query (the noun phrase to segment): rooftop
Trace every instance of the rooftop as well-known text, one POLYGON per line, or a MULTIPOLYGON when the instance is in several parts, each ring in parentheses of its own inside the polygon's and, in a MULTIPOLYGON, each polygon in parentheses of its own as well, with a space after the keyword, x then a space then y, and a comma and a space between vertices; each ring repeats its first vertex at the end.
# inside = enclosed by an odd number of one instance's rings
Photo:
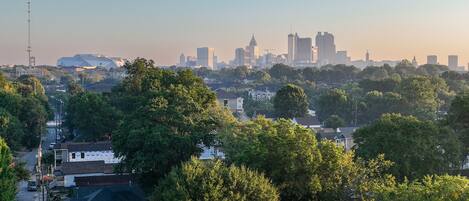
POLYGON ((88 161, 84 162, 69 162, 63 163, 59 171, 64 175, 85 174, 98 173, 111 174, 115 171, 113 171, 114 167, 112 164, 107 164, 106 165, 104 161, 88 161))
POLYGON ((102 142, 80 143, 62 143, 55 146, 55 149, 68 149, 69 152, 91 151, 112 151, 112 145, 111 141, 104 141, 102 142))

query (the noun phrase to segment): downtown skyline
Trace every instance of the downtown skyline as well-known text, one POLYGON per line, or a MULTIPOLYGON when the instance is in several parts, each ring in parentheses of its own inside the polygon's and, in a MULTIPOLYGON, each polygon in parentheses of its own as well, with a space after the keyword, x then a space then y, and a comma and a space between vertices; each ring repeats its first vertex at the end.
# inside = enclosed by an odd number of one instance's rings
MULTIPOLYGON (((415 55, 420 64, 425 63, 427 55, 438 55, 440 64, 447 64, 447 55, 459 55, 460 65, 466 65, 469 61, 469 28, 462 19, 469 19, 469 13, 463 9, 469 7, 469 2, 462 0, 456 0, 443 4, 438 0, 418 1, 402 1, 377 2, 369 0, 361 0, 353 3, 335 0, 329 2, 309 1, 302 1, 293 5, 285 1, 243 1, 234 3, 224 0, 215 2, 203 1, 194 2, 174 1, 151 1, 127 2, 118 0, 111 4, 86 0, 75 2, 56 2, 51 0, 33 1, 32 41, 33 51, 37 64, 55 64, 58 58, 79 53, 95 53, 132 59, 136 57, 145 57, 155 60, 158 64, 167 65, 177 63, 179 54, 195 55, 198 47, 213 47, 220 61, 229 61, 234 59, 235 49, 245 44, 251 35, 255 34, 261 53, 267 48, 276 54, 287 53, 287 35, 292 32, 297 32, 304 37, 314 37, 318 31, 327 31, 333 33, 336 38, 337 50, 346 50, 353 60, 364 59, 366 51, 369 50, 373 60, 389 60, 412 59, 415 55), (66 15, 69 10, 90 5, 94 5, 83 12, 74 15, 66 15), (108 15, 102 15, 102 11, 107 9, 108 15), (175 7, 179 7, 180 12, 174 13, 175 7), (436 11, 442 15, 433 15, 436 11)), ((0 11, 0 26, 3 30, 0 34, 0 64, 26 64, 26 4, 22 1, 1 2, 0 11)))

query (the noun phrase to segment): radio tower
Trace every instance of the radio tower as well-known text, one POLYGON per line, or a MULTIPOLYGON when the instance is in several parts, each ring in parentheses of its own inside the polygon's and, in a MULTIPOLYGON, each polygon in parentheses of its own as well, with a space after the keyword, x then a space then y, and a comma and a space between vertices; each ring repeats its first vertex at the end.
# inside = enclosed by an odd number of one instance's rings
POLYGON ((28 21, 27 19, 28 25, 28 45, 27 49, 28 55, 28 67, 31 68, 35 66, 35 57, 33 56, 31 56, 32 51, 31 42, 31 0, 28 0, 27 4, 28 8, 28 21))

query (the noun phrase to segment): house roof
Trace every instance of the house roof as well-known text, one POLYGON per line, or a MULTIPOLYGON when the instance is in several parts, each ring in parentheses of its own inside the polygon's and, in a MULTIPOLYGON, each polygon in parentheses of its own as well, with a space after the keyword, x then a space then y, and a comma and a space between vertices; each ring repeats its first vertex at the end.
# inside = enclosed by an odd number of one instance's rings
POLYGON ((299 117, 295 118, 295 121, 299 124, 304 126, 321 125, 317 117, 315 116, 309 115, 309 114, 304 117, 299 117))
POLYGON ((102 142, 82 143, 64 143, 56 145, 55 149, 68 149, 69 152, 91 151, 112 151, 112 143, 109 141, 104 141, 102 142))
POLYGON ((80 187, 75 189, 75 194, 71 200, 72 201, 144 201, 144 194, 142 190, 136 185, 109 185, 111 186, 89 187, 80 187))
POLYGON ((109 174, 113 173, 114 166, 111 164, 107 164, 106 165, 104 161, 88 161, 84 162, 69 162, 63 163, 60 169, 63 175, 83 174, 100 173, 109 174))
POLYGON ((128 175, 105 175, 101 176, 96 176, 76 177, 75 180, 76 186, 80 187, 89 186, 102 186, 117 185, 121 185, 134 183, 134 180, 132 176, 128 175))
POLYGON ((234 93, 229 92, 222 90, 218 90, 216 92, 217 94, 217 98, 222 99, 237 99, 239 96, 234 93))

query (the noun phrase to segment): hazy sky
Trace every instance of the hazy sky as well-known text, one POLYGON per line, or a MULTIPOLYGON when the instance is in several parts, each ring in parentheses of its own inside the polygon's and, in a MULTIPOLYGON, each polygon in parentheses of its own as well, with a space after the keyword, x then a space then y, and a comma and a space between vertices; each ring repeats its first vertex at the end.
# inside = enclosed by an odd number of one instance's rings
MULTIPOLYGON (((314 37, 318 31, 332 32, 336 37, 337 50, 347 50, 352 59, 362 59, 368 48, 374 60, 411 58, 415 55, 420 63, 425 63, 427 54, 438 54, 440 63, 447 64, 447 54, 459 54, 460 64, 465 66, 469 61, 469 0, 270 0, 33 0, 33 52, 38 64, 55 64, 57 59, 62 56, 69 56, 79 53, 100 53, 111 56, 119 56, 127 58, 143 57, 150 58, 161 64, 172 64, 177 62, 180 54, 195 55, 196 48, 202 46, 214 47, 217 55, 224 61, 234 59, 234 48, 246 46, 253 32, 261 49, 274 49, 275 53, 286 53, 287 38, 290 28, 302 36, 314 37)), ((0 0, 0 64, 26 64, 26 0, 0 0)))

